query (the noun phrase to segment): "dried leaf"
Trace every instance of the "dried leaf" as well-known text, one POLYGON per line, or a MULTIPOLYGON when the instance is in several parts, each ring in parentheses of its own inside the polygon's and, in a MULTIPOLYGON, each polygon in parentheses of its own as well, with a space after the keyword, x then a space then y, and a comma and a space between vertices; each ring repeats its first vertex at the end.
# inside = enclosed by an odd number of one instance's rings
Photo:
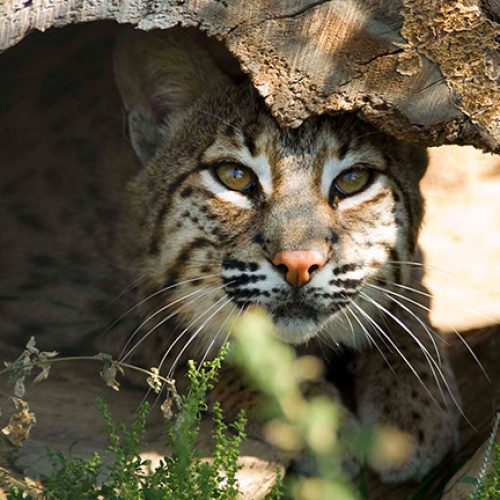
POLYGON ((18 398, 23 398, 25 394, 25 376, 19 376, 18 378, 14 380, 14 395, 18 398))
POLYGON ((168 398, 161 404, 160 409, 165 420, 166 422, 171 421, 174 415, 174 412, 172 408, 173 404, 171 403, 173 403, 172 399, 168 398))
POLYGON ((33 383, 38 383, 47 379, 49 375, 51 365, 47 364, 41 366, 39 363, 38 366, 41 370, 39 374, 34 378, 33 383))
POLYGON ((155 367, 150 368, 150 375, 146 380, 149 387, 157 394, 161 392, 163 385, 162 381, 160 379, 159 369, 155 367))
POLYGON ((59 353, 56 351, 43 351, 39 353, 38 358, 39 362, 42 363, 47 362, 52 358, 56 357, 59 353))
POLYGON ((4 436, 7 436, 10 442, 14 446, 21 446, 23 442, 28 439, 32 428, 36 423, 36 418, 34 413, 29 410, 29 405, 25 400, 15 397, 10 398, 17 410, 10 417, 8 423, 1 431, 4 436))
POLYGON ((9 370, 9 383, 13 388, 15 396, 19 398, 23 398, 26 391, 25 387, 26 379, 35 367, 42 369, 33 382, 38 382, 47 378, 50 370, 50 360, 59 354, 54 351, 40 351, 36 346, 35 338, 31 337, 27 343, 25 349, 15 361, 3 363, 9 370))
POLYGON ((115 361, 111 361, 108 359, 103 360, 103 367, 100 373, 101 378, 105 381, 106 385, 107 385, 113 389, 118 391, 120 385, 116 378, 118 374, 123 374, 124 372, 123 368, 115 361))
POLYGON ((51 366, 51 359, 57 356, 59 352, 53 351, 45 351, 39 353, 37 358, 36 367, 40 368, 41 372, 37 375, 33 381, 33 383, 37 383, 47 379, 49 375, 51 366))
POLYGON ((30 354, 38 354, 39 350, 36 348, 36 344, 35 337, 33 336, 31 336, 25 347, 25 351, 26 351, 30 354))

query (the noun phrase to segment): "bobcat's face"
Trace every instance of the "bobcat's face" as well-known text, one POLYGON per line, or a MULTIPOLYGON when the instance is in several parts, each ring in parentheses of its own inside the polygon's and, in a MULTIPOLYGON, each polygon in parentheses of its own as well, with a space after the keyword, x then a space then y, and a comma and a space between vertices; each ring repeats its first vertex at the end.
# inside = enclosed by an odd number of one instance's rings
MULTIPOLYGON (((160 319, 174 317, 179 328, 177 342, 183 335, 199 352, 225 341, 229 321, 244 308, 257 303, 269 311, 283 340, 297 345, 319 335, 327 340, 355 345, 367 338, 366 326, 376 303, 386 303, 382 288, 389 282, 404 280, 406 262, 411 260, 423 208, 417 184, 425 166, 425 157, 419 149, 386 137, 349 115, 310 119, 295 131, 279 128, 249 84, 236 84, 221 75, 169 122, 159 122, 153 136, 145 112, 129 105, 129 125, 134 146, 147 165, 132 184, 135 252, 140 272, 148 277, 145 295, 156 294, 161 297, 160 319)), ((126 103, 127 87, 121 84, 126 103)))

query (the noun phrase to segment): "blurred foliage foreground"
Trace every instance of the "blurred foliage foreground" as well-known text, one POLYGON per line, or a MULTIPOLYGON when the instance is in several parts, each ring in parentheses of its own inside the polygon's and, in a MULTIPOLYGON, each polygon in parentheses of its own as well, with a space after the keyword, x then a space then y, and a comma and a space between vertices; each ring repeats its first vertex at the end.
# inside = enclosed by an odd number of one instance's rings
MULTIPOLYGON (((148 499, 232 499, 238 497, 239 445, 245 437, 246 415, 241 411, 233 423, 226 423, 220 403, 208 408, 207 395, 217 382, 217 375, 224 360, 241 368, 268 403, 263 413, 267 416, 262 432, 268 441, 283 453, 303 458, 315 475, 302 476, 298 473, 287 475, 286 481, 278 475, 277 483, 267 498, 322 499, 347 499, 368 498, 363 473, 365 464, 376 463, 392 467, 408 456, 409 444, 405 436, 393 429, 381 427, 363 427, 347 422, 340 406, 322 393, 306 398, 303 392, 305 386, 320 381, 323 370, 321 362, 310 356, 296 357, 293 349, 277 340, 272 323, 263 311, 254 308, 239 318, 232 327, 232 339, 230 348, 225 347, 215 360, 206 362, 200 367, 190 362, 188 374, 191 384, 188 394, 179 396, 172 381, 161 376, 156 368, 148 370, 112 360, 106 353, 88 357, 60 357, 56 352, 40 352, 32 338, 25 350, 14 362, 6 363, 0 375, 8 375, 13 394, 9 396, 14 408, 0 434, 0 453, 20 448, 37 421, 25 398, 25 381, 41 382, 46 379, 54 363, 74 361, 98 361, 101 365, 101 376, 109 387, 119 390, 117 378, 125 370, 135 370, 143 374, 151 390, 159 396, 167 394, 161 407, 165 420, 166 432, 165 441, 171 452, 155 466, 140 456, 139 449, 143 448, 147 413, 151 410, 147 402, 141 406, 132 424, 116 423, 106 405, 99 399, 97 404, 101 412, 108 441, 107 455, 112 457, 111 462, 104 461, 97 451, 90 458, 68 457, 59 451, 46 450, 53 471, 39 482, 17 477, 0 466, 0 486, 10 499, 148 499), (207 450, 199 450, 197 445, 202 418, 210 418, 213 422, 213 447, 207 460, 207 450), (345 474, 343 464, 350 462, 361 465, 360 487, 355 487, 345 474)), ((481 477, 471 499, 500 498, 500 450, 492 441, 484 462, 492 471, 489 477, 481 477)))

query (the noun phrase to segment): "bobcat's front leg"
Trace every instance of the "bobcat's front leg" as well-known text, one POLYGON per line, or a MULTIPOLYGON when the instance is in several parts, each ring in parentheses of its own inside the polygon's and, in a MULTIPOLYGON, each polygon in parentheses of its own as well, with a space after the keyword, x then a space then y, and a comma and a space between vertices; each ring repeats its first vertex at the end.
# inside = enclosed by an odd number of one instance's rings
POLYGON ((386 328, 387 322, 378 321, 395 344, 385 339, 385 347, 379 338, 380 347, 387 360, 376 350, 360 354, 355 369, 357 412, 361 421, 366 423, 388 425, 408 435, 410 445, 403 463, 396 467, 389 468, 380 464, 372 464, 384 482, 396 482, 412 479, 420 479, 446 455, 457 443, 458 406, 460 402, 455 383, 454 377, 445 353, 439 349, 440 340, 431 341, 430 335, 435 335, 428 326, 427 332, 420 322, 425 322, 427 318, 420 315, 420 321, 406 311, 400 308, 391 310, 413 335, 394 320, 390 321, 390 330, 386 328), (435 347, 440 351, 438 357, 435 347), (424 348, 428 354, 423 353, 424 348))

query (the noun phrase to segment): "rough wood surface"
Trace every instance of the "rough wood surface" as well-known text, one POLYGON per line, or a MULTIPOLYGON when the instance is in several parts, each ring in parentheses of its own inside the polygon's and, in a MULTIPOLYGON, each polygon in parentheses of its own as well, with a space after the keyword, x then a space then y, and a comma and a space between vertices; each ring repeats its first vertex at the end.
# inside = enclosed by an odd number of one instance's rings
POLYGON ((500 72, 499 33, 500 3, 496 0, 366 0, 362 2, 339 0, 175 0, 164 1, 130 0, 8 0, 0 4, 0 50, 11 47, 32 31, 65 26, 69 24, 106 19, 133 24, 143 30, 164 29, 177 25, 195 26, 223 41, 239 61, 265 99, 275 117, 285 126, 297 127, 310 115, 331 110, 357 110, 364 118, 396 136, 429 144, 467 143, 492 151, 500 151, 500 102, 498 98, 500 72))

